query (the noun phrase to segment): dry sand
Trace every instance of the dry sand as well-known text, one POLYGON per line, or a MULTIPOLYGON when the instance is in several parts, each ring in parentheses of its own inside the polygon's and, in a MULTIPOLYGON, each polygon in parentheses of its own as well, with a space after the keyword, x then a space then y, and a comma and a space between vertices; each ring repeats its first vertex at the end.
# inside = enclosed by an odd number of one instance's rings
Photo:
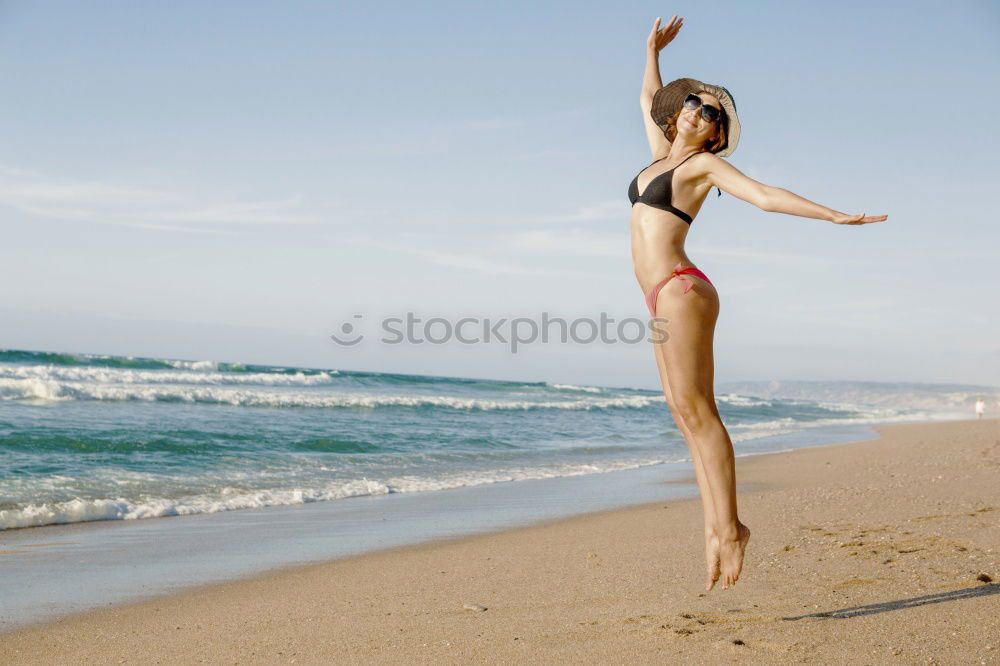
POLYGON ((664 502, 575 517, 509 531, 399 548, 327 563, 290 569, 253 579, 206 586, 181 594, 92 612, 0 636, 0 663, 238 663, 243 664, 382 663, 737 663, 965 664, 1000 663, 1000 585, 977 579, 1000 579, 1000 419, 875 427, 881 439, 737 459, 741 517, 753 531, 743 575, 734 589, 705 592, 701 507, 698 500, 664 502), (487 610, 466 610, 463 604, 479 604, 487 610))

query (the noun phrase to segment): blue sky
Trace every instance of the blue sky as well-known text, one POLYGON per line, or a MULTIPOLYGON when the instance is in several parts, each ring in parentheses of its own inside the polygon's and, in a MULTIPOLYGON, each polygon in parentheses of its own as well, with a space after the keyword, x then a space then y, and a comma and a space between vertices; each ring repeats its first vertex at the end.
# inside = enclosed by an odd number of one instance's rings
POLYGON ((649 344, 527 344, 514 355, 503 344, 385 345, 371 335, 380 319, 412 312, 422 317, 616 317, 647 317, 629 258, 627 183, 651 160, 638 104, 646 38, 655 17, 684 16, 680 35, 660 56, 664 83, 684 75, 727 86, 735 98, 744 131, 731 163, 749 176, 847 213, 890 214, 887 222, 857 227, 764 212, 725 193, 708 198, 688 237, 688 253, 720 290, 722 306, 715 342, 717 380, 839 379, 1000 384, 997 179, 1000 8, 992 2, 686 3, 514 3, 133 2, 0 3, 0 143, 0 278, 0 347, 305 365, 363 370, 659 387, 649 344), (347 321, 359 322, 366 339, 350 348, 328 338, 347 321))

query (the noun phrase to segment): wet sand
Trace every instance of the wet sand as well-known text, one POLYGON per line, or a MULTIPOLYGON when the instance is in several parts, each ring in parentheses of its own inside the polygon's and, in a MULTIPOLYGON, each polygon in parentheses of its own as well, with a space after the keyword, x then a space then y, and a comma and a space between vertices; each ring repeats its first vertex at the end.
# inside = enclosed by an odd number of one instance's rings
POLYGON ((876 426, 880 439, 737 459, 741 519, 753 530, 743 576, 733 589, 705 592, 701 507, 699 500, 674 500, 584 515, 496 533, 401 547, 321 564, 292 568, 251 579, 204 586, 171 596, 99 610, 0 635, 0 663, 468 663, 554 663, 1000 663, 1000 471, 1000 419, 876 426))

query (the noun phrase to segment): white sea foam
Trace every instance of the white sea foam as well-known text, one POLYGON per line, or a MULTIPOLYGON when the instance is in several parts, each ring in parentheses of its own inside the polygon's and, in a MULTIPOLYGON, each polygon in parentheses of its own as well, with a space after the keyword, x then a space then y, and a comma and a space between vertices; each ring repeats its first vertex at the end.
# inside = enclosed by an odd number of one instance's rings
POLYGON ((800 421, 790 417, 786 417, 758 423, 742 424, 725 424, 734 443, 802 432, 807 430, 829 426, 854 425, 865 425, 942 420, 955 418, 955 414, 947 412, 923 412, 899 413, 892 410, 875 410, 860 416, 850 417, 823 418, 810 421, 800 421))
POLYGON ((769 406, 771 402, 737 394, 729 393, 727 394, 721 394, 716 396, 716 400, 722 403, 740 407, 769 406))
MULTIPOLYGON (((143 361, 148 361, 165 364, 177 369, 200 371, 217 371, 222 364, 235 370, 246 367, 240 363, 222 363, 211 360, 186 360, 164 359, 151 358, 153 359, 140 359, 143 361)), ((117 356, 103 355, 81 354, 78 358, 87 359, 105 360, 110 359, 122 359, 128 361, 136 361, 141 360, 131 356, 117 356)), ((277 372, 284 371, 284 368, 273 368, 277 372)), ((336 374, 337 370, 330 370, 329 372, 336 374)))
POLYGON ((162 360, 166 363, 175 368, 199 371, 213 371, 218 369, 218 362, 206 360, 196 361, 162 360))
POLYGON ((254 390, 243 390, 217 386, 207 387, 176 385, 129 385, 89 383, 38 378, 24 379, 0 378, 0 399, 12 400, 16 399, 53 401, 80 400, 165 402, 217 404, 246 407, 303 407, 326 408, 361 407, 372 408, 398 406, 412 407, 431 406, 459 409, 492 410, 562 409, 571 410, 584 410, 618 408, 637 409, 658 402, 658 398, 639 396, 623 396, 606 398, 586 398, 557 401, 468 398, 440 395, 402 395, 363 393, 337 393, 254 390))
POLYGON ((423 477, 415 475, 391 477, 384 480, 360 479, 338 482, 312 488, 263 489, 251 490, 222 487, 217 493, 196 495, 180 498, 156 498, 132 499, 121 497, 110 499, 81 499, 28 505, 12 509, 0 510, 0 530, 103 520, 130 520, 207 513, 335 500, 353 497, 442 490, 503 482, 584 475, 630 469, 659 464, 689 462, 687 458, 663 459, 648 458, 578 464, 554 464, 532 468, 524 467, 444 474, 438 477, 423 477))
POLYGON ((89 382, 100 384, 189 384, 214 385, 308 386, 324 385, 337 381, 336 371, 326 371, 315 374, 295 373, 287 374, 265 373, 230 373, 224 372, 161 370, 144 370, 95 366, 74 366, 36 365, 24 366, 0 364, 0 379, 12 379, 52 381, 89 382))
POLYGON ((921 410, 925 412, 948 413, 971 413, 971 408, 977 397, 1000 400, 1000 387, 968 385, 945 385, 902 382, 824 381, 773 381, 727 382, 720 384, 720 390, 785 402, 804 400, 835 408, 868 411, 879 408, 897 412, 921 410))
POLYGON ((599 393, 603 391, 602 388, 589 386, 581 386, 569 384, 552 384, 551 386, 556 389, 565 390, 579 391, 593 393, 599 393))

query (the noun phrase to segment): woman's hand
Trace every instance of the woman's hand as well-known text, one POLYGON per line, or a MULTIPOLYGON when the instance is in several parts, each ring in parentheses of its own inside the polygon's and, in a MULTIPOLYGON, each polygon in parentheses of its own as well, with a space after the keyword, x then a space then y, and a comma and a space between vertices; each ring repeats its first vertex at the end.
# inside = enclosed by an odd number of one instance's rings
POLYGON ((656 54, 672 41, 677 34, 683 22, 683 17, 675 22, 676 16, 675 14, 668 25, 662 29, 659 29, 660 21, 659 16, 655 21, 651 32, 647 41, 647 47, 652 53, 656 54))
POLYGON ((859 225, 882 221, 886 220, 889 215, 867 216, 863 214, 857 215, 849 215, 837 212, 834 215, 831 221, 836 224, 859 225))

